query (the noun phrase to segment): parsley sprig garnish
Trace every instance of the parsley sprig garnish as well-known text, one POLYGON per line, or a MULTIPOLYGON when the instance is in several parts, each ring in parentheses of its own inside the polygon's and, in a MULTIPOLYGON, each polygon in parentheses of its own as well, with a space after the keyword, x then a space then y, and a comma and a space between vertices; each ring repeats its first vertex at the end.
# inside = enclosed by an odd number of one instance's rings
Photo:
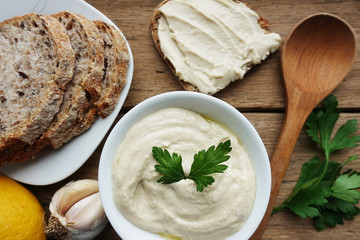
POLYGON ((347 164, 357 159, 358 155, 352 156, 343 164, 330 160, 330 155, 335 151, 343 149, 356 147, 360 140, 360 136, 354 135, 358 128, 356 119, 348 120, 345 124, 340 127, 332 138, 335 125, 340 116, 341 109, 338 108, 338 102, 335 96, 331 95, 324 102, 324 109, 315 109, 309 116, 306 123, 308 128, 307 133, 312 140, 317 143, 322 150, 324 154, 325 159, 321 160, 318 155, 303 164, 298 181, 292 193, 280 206, 273 209, 273 214, 286 209, 289 209, 299 216, 305 218, 309 217, 313 219, 315 227, 319 231, 324 229, 326 226, 333 227, 337 224, 343 224, 343 219, 353 219, 360 211, 359 207, 354 206, 360 201, 360 173, 351 169, 343 171, 343 167, 347 164))
POLYGON ((208 150, 203 150, 194 155, 194 160, 191 167, 190 174, 185 176, 182 165, 182 157, 176 153, 170 154, 167 149, 163 149, 159 147, 154 146, 152 150, 153 156, 160 165, 155 165, 155 170, 163 175, 156 181, 165 184, 170 184, 185 179, 191 179, 197 184, 197 191, 202 192, 204 188, 212 184, 215 180, 212 176, 208 176, 214 173, 223 173, 227 169, 227 165, 220 164, 231 158, 227 154, 232 150, 230 140, 227 141, 219 143, 217 147, 214 145, 208 148, 208 150))

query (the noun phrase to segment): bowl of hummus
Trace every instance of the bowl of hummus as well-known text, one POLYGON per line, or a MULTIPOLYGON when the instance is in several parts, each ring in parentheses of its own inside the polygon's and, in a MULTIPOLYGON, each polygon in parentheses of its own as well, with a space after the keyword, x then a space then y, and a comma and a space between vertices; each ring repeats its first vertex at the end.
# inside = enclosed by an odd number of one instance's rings
POLYGON ((238 110, 220 99, 205 94, 183 91, 160 94, 140 103, 123 116, 111 131, 102 151, 99 167, 99 189, 104 209, 109 221, 119 236, 124 240, 141 239, 151 240, 174 239, 216 240, 227 239, 233 240, 249 239, 259 225, 266 210, 270 194, 271 184, 271 174, 269 160, 265 147, 255 128, 238 110))

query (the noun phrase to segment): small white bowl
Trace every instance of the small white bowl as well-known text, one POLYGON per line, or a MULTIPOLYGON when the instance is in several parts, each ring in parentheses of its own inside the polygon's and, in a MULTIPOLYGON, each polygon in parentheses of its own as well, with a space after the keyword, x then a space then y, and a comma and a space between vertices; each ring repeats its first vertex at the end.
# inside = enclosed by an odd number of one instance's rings
POLYGON ((260 223, 266 210, 269 199, 271 187, 271 174, 268 156, 264 145, 260 137, 255 129, 249 121, 237 110, 227 103, 219 99, 205 94, 182 91, 161 94, 150 98, 140 103, 123 116, 112 130, 104 146, 101 156, 98 175, 100 195, 105 212, 110 222, 117 233, 123 240, 137 240, 141 239, 152 240, 164 240, 159 235, 147 232, 135 226, 126 219, 118 210, 113 200, 111 169, 114 156, 117 148, 131 126, 146 116, 159 110, 170 107, 176 107, 188 109, 211 117, 221 123, 238 136, 251 160, 256 174, 256 193, 254 205, 249 217, 240 230, 227 239, 230 240, 249 239, 260 223))

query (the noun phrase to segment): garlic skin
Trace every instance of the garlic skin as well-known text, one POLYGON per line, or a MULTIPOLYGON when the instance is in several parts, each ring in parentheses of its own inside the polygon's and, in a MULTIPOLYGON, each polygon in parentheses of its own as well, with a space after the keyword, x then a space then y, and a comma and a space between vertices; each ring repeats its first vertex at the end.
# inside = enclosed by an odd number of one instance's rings
POLYGON ((82 240, 91 239, 98 235, 105 227, 107 223, 107 219, 104 211, 102 205, 98 188, 98 184, 97 180, 86 179, 68 183, 55 193, 49 206, 49 209, 51 213, 48 224, 45 229, 48 237, 50 238, 62 240, 82 240))

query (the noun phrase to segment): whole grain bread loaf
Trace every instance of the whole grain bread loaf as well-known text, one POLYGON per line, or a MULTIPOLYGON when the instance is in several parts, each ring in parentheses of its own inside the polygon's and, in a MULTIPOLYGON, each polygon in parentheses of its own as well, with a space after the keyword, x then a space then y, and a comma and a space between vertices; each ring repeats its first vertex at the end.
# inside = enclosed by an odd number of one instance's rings
POLYGON ((54 17, 34 14, 27 14, 27 15, 15 17, 4 21, 0 23, 0 43, 1 47, 0 54, 0 166, 6 162, 21 147, 28 144, 33 144, 36 139, 47 129, 56 114, 63 99, 63 90, 68 82, 72 80, 75 59, 73 50, 64 29, 61 25, 54 17))

